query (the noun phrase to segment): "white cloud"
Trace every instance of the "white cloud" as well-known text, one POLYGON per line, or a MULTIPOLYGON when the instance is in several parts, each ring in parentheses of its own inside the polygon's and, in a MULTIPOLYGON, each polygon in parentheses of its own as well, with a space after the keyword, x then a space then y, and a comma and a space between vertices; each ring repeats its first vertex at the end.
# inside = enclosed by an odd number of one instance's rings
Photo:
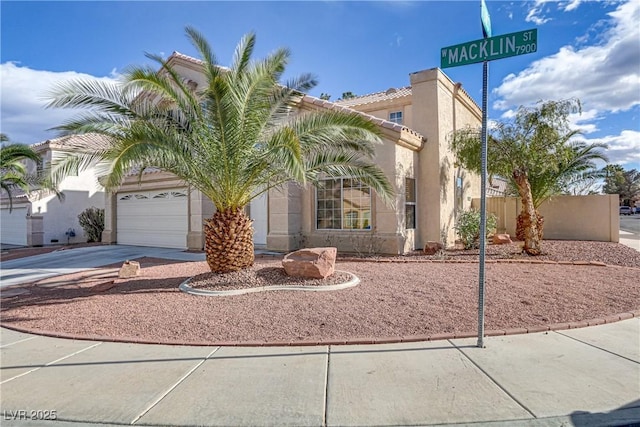
MULTIPOLYGON (((536 0, 533 2, 525 3, 525 5, 530 7, 525 20, 539 26, 544 24, 552 20, 552 18, 546 16, 550 13, 550 8, 544 6, 548 3, 556 3, 556 0, 536 0)), ((570 0, 557 3, 557 8, 565 12, 575 11, 584 0, 570 0)))
POLYGON ((570 114, 569 117, 570 127, 573 129, 577 129, 581 131, 585 134, 593 133, 599 130, 595 123, 588 123, 592 121, 601 119, 597 110, 593 109, 580 113, 570 114))
POLYGON ((628 169, 639 168, 640 162, 640 131, 630 130, 623 130, 620 135, 611 135, 595 139, 584 139, 590 143, 604 143, 608 145, 606 153, 609 158, 609 163, 621 165, 628 169))
POLYGON ((544 16, 544 4, 552 0, 536 0, 533 4, 529 10, 527 15, 525 21, 534 23, 536 25, 541 26, 552 19, 544 16))
POLYGON ((516 110, 514 109, 510 109, 506 111, 501 115, 501 118, 506 119, 510 119, 514 118, 516 114, 516 110))
MULTIPOLYGON (((55 132, 46 130, 61 124, 77 113, 76 111, 59 109, 45 109, 47 103, 45 96, 56 84, 69 79, 92 79, 96 78, 90 75, 71 71, 65 72, 55 72, 29 69, 13 62, 0 63, 0 88, 2 95, 0 102, 2 114, 0 120, 0 128, 12 141, 30 144, 43 141, 56 136, 55 132)), ((99 80, 114 81, 119 75, 115 69, 110 73, 110 77, 100 77, 99 80)))
POLYGON ((577 9, 578 7, 582 2, 582 0, 572 0, 565 6, 564 7, 564 11, 567 12, 577 9))
POLYGON ((617 10, 610 13, 611 26, 604 35, 602 44, 589 46, 577 49, 571 46, 564 46, 555 54, 534 62, 526 69, 516 75, 511 73, 494 92, 499 99, 493 104, 495 109, 506 110, 519 105, 529 105, 539 100, 565 98, 579 98, 586 108, 612 112, 625 111, 640 103, 640 66, 640 50, 637 43, 640 38, 640 2, 630 1, 619 6, 617 10))
POLYGON ((397 33, 396 32, 393 36, 394 41, 388 44, 391 46, 400 47, 402 43, 403 37, 397 33))
MULTIPOLYGON (((600 35, 598 44, 578 47, 564 45, 557 53, 534 62, 526 69, 517 74, 509 74, 493 92, 498 100, 492 105, 495 109, 504 111, 501 117, 510 118, 519 105, 532 105, 541 100, 576 98, 581 101, 584 111, 581 116, 570 116, 571 127, 582 130, 585 135, 599 131, 598 122, 605 123, 612 113, 628 111, 640 105, 640 50, 637 43, 640 38, 640 2, 633 0, 623 3, 616 3, 617 8, 608 14, 608 18, 595 24, 600 35)), ((584 139, 589 142, 603 142, 609 145, 607 152, 611 163, 621 164, 628 168, 640 168, 640 134, 637 130, 637 121, 621 128, 618 135, 610 134, 601 138, 584 139)), ((586 38, 577 38, 577 43, 586 42, 586 38)))

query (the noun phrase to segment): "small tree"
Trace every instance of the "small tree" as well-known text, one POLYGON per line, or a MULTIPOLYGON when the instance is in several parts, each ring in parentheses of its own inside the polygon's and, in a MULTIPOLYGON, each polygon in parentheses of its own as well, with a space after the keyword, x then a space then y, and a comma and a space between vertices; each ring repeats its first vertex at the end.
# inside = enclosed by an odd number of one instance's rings
POLYGON ((626 205, 631 205, 633 200, 640 198, 640 172, 634 169, 630 170, 625 170, 621 165, 607 165, 602 171, 604 180, 603 193, 608 194, 619 194, 622 203, 626 205))
MULTIPOLYGON (((541 255, 541 244, 543 232, 543 218, 538 211, 538 207, 546 200, 565 191, 568 186, 590 178, 598 172, 595 161, 608 161, 602 150, 607 146, 603 144, 589 144, 571 139, 581 132, 570 128, 569 114, 580 112, 580 102, 575 100, 549 101, 541 103, 534 107, 520 107, 512 120, 497 123, 489 136, 487 146, 487 168, 489 173, 505 177, 516 191, 522 202, 522 209, 517 219, 516 237, 524 241, 524 251, 530 255, 541 255)), ((467 128, 454 133, 451 146, 460 165, 466 169, 480 173, 480 132, 473 128, 467 128)))
POLYGON ((343 92, 341 97, 340 100, 345 100, 355 98, 357 95, 350 91, 346 91, 348 92, 343 92))
MULTIPOLYGON (((473 209, 472 209, 459 213, 457 224, 455 228, 463 244, 465 249, 479 248, 480 232, 480 211, 473 209)), ((488 235, 496 230, 497 223, 497 219, 495 215, 490 213, 486 218, 486 234, 488 235)))
POLYGON ((83 229, 87 238, 87 242, 100 242, 105 225, 104 218, 104 209, 100 209, 95 207, 86 208, 81 214, 78 215, 79 224, 83 229))

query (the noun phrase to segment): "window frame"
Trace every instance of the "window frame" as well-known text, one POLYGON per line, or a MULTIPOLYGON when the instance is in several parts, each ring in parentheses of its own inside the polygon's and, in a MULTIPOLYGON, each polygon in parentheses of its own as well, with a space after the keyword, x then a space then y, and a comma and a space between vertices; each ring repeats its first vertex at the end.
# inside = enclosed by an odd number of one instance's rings
MULTIPOLYGON (((319 180, 320 182, 333 181, 339 181, 339 187, 340 193, 339 200, 335 199, 321 199, 324 201, 331 200, 338 201, 340 215, 339 220, 340 224, 340 228, 320 228, 319 225, 319 205, 320 199, 318 196, 319 187, 315 185, 315 207, 314 211, 315 223, 314 227, 316 231, 329 232, 333 231, 348 232, 368 232, 373 230, 373 214, 374 204, 373 190, 368 186, 353 177, 347 176, 348 177, 330 178, 324 178, 319 180), (345 189, 344 185, 346 180, 352 180, 358 182, 360 185, 369 189, 369 203, 368 216, 363 212, 362 219, 359 218, 355 219, 356 224, 361 219, 364 225, 364 221, 368 221, 368 226, 365 228, 345 228, 346 219, 345 216, 353 213, 352 209, 345 211, 344 200, 345 189)), ((331 222, 335 221, 332 217, 331 222)), ((335 211, 335 208, 330 209, 335 211)), ((327 209, 325 206, 323 209, 327 209)), ((354 221, 352 218, 350 221, 354 221)))
POLYGON ((390 111, 388 117, 389 121, 398 124, 402 125, 404 120, 403 110, 398 110, 400 111, 390 111))
POLYGON ((405 210, 404 214, 405 220, 405 230, 415 230, 417 227, 417 182, 415 178, 405 177, 405 202, 404 206, 405 210), (407 197, 409 189, 408 183, 409 181, 413 182, 412 201, 409 201, 407 197), (410 206, 413 213, 412 217, 413 219, 412 227, 409 227, 409 214, 408 216, 410 206))

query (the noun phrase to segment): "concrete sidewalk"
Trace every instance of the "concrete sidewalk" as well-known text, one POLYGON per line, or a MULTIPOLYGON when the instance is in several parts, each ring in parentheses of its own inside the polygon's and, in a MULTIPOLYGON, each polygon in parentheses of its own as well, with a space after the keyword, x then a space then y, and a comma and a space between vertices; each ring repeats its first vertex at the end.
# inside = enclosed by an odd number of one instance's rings
POLYGON ((636 234, 620 230, 619 239, 619 243, 627 246, 640 252, 640 237, 636 234))
POLYGON ((65 425, 90 424, 244 426, 339 426, 468 424, 498 426, 613 426, 640 423, 640 318, 635 318, 615 323, 575 330, 486 338, 487 349, 475 348, 475 338, 387 345, 255 348, 166 346, 65 340, 26 334, 0 329, 0 403, 2 426, 65 425), (51 416, 55 410, 56 423, 31 422, 25 418, 51 416))
POLYGON ((103 245, 62 250, 3 262, 0 271, 0 287, 4 287, 31 282, 45 278, 88 270, 101 266, 118 263, 142 257, 149 257, 188 261, 202 261, 206 259, 204 253, 190 253, 179 249, 147 247, 120 245, 103 245))

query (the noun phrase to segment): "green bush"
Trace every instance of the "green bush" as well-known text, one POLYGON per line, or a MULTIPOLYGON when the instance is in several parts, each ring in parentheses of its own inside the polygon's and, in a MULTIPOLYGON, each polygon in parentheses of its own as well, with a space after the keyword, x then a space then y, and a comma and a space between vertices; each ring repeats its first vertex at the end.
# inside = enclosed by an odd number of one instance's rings
MULTIPOLYGON (((473 209, 460 212, 458 216, 457 224, 455 228, 463 244, 465 249, 479 248, 480 230, 480 211, 473 209)), ((497 217, 493 214, 487 214, 486 219, 486 234, 488 235, 496 230, 497 222, 497 217)))
POLYGON ((87 238, 87 242, 101 242, 101 236, 105 226, 104 217, 104 209, 100 209, 95 207, 86 208, 81 214, 78 215, 79 224, 83 229, 87 238))

